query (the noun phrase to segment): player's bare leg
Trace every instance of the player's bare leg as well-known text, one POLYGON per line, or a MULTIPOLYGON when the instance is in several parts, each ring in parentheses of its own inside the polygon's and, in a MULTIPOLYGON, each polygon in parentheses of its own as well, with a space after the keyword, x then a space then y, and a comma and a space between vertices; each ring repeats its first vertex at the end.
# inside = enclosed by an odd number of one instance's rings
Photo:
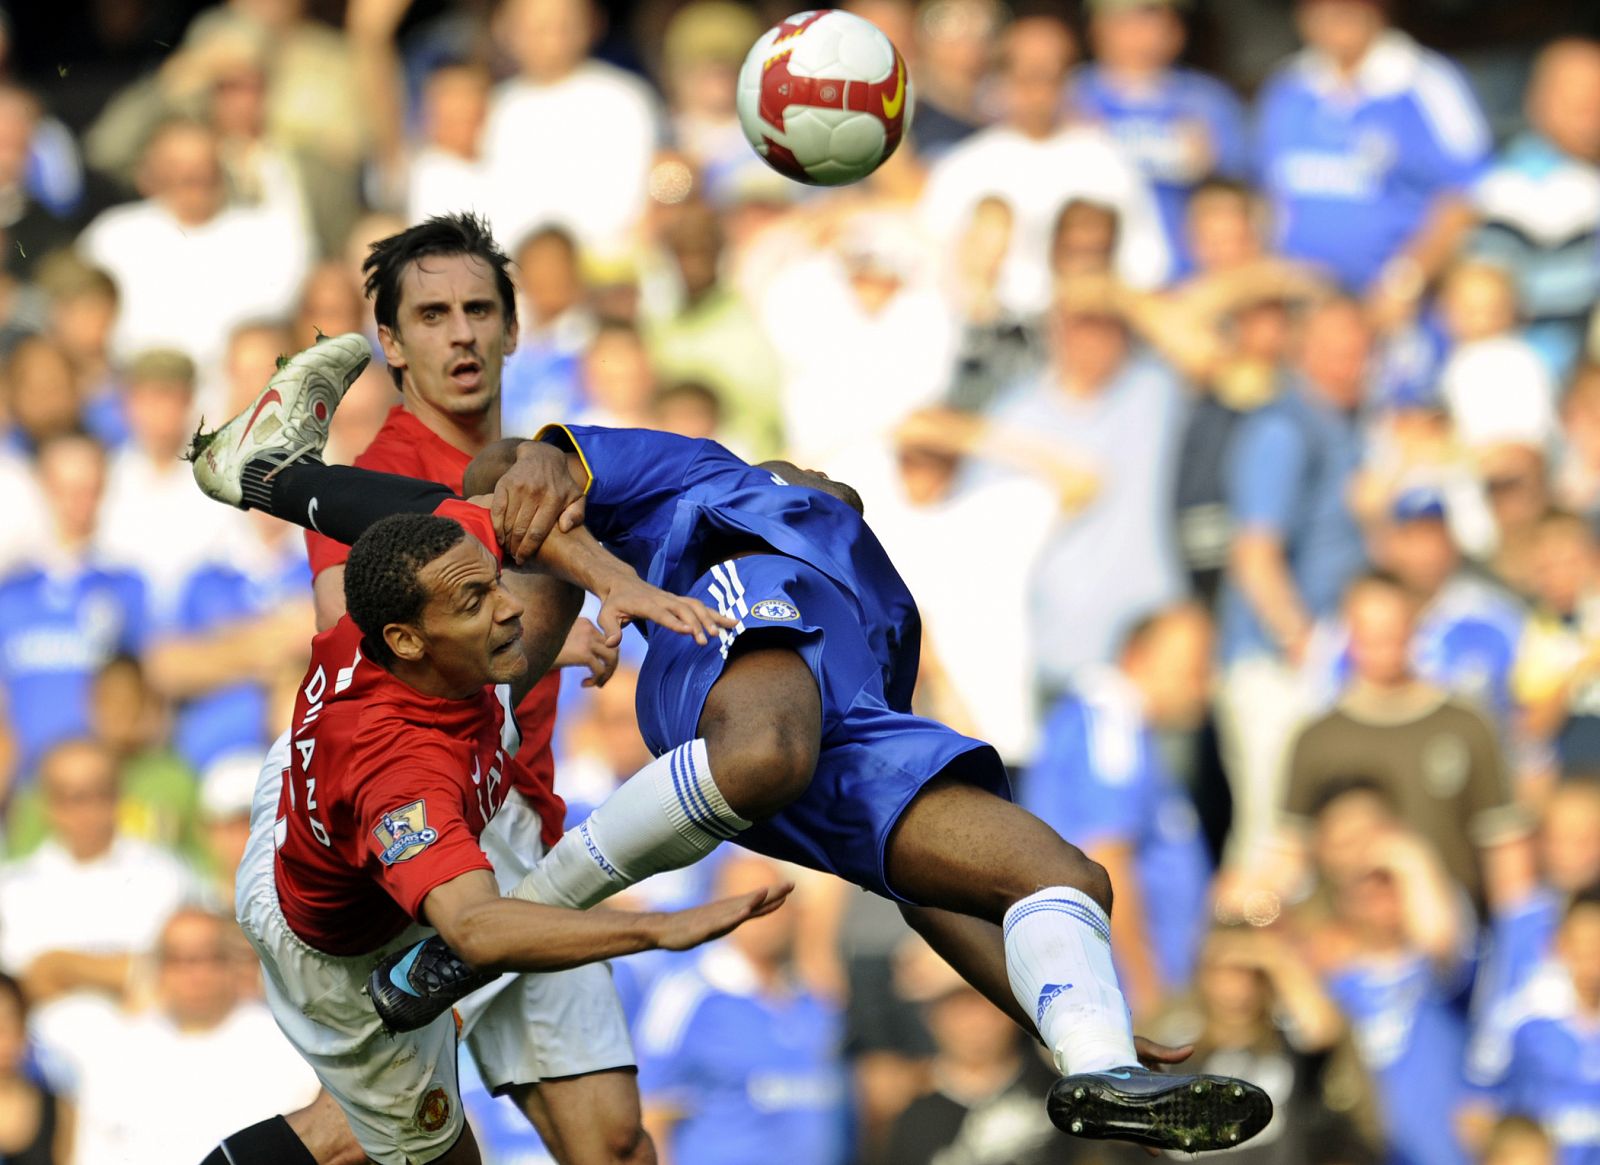
MULTIPOLYGON (((1048 1109, 1055 1124, 1074 1135, 1100 1139, 1125 1139, 1163 1149, 1197 1151, 1227 1148, 1251 1138, 1271 1120, 1272 1103, 1257 1086, 1214 1075, 1164 1076, 1144 1070, 1111 958, 1109 940, 1110 884, 1104 870, 1031 814, 980 788, 944 776, 932 782, 909 805, 890 837, 885 857, 889 884, 905 897, 992 924, 990 929, 952 925, 935 910, 919 920, 956 967, 991 998, 1003 997, 998 981, 1002 965, 1014 1001, 1042 1036, 1063 1075, 1052 1089, 1048 1109)), ((1147 1045, 1144 1058, 1169 1062, 1182 1057, 1147 1045)))
POLYGON ((635 1072, 627 1069, 616 1069, 513 1087, 509 1094, 533 1125, 552 1156, 565 1165, 655 1165, 657 1157, 649 1136, 643 1131, 635 1072))

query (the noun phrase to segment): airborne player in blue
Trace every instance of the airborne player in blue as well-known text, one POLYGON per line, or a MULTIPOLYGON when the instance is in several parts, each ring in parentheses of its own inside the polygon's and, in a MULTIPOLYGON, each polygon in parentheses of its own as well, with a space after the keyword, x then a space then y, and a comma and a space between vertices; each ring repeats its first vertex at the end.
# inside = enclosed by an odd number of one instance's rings
MULTIPOLYGON (((1103 869, 1011 801, 1005 770, 993 748, 909 711, 919 655, 920 625, 915 604, 846 488, 790 466, 752 467, 716 444, 647 431, 550 426, 534 441, 504 441, 483 452, 467 473, 467 493, 494 496, 495 523, 512 556, 528 556, 574 500, 583 497, 583 525, 569 532, 592 540, 597 587, 643 578, 663 589, 702 598, 734 624, 707 646, 677 635, 652 635, 639 686, 637 718, 655 759, 563 838, 512 893, 544 904, 586 908, 652 874, 693 863, 723 840, 837 875, 898 902, 910 921, 965 977, 1048 1045, 1062 1074, 1048 1101, 1053 1121, 1076 1136, 1132 1140, 1161 1149, 1197 1151, 1238 1145, 1267 1125, 1272 1104, 1259 1087, 1225 1077, 1164 1075, 1142 1068, 1139 1056, 1172 1063, 1184 1053, 1136 1043, 1108 946, 1111 887, 1103 869)), ((313 509, 320 531, 346 542, 387 511, 431 511, 451 497, 442 487, 316 463, 326 419, 297 413, 294 384, 279 381, 288 437, 244 439, 249 412, 197 444, 196 477, 208 495, 305 524, 313 509)), ((369 984, 380 1013, 396 1029, 422 1026, 485 980, 434 937, 378 966, 369 984)))

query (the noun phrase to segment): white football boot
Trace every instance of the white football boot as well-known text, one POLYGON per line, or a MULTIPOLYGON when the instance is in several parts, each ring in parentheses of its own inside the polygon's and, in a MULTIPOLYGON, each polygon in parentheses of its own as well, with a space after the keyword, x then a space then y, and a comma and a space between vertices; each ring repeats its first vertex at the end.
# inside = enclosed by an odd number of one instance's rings
POLYGON ((319 460, 328 438, 330 422, 345 392, 370 362, 372 353, 368 339, 358 332, 324 338, 284 362, 248 408, 213 433, 196 432, 188 452, 197 484, 210 498, 238 508, 246 508, 241 478, 242 467, 254 459, 268 457, 279 469, 302 459, 319 460))

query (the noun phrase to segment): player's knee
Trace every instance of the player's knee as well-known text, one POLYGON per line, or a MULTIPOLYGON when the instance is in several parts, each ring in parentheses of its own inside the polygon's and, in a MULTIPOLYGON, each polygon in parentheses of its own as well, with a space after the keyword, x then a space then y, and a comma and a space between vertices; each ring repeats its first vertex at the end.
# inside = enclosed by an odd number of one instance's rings
POLYGON ((653 1143, 638 1121, 615 1120, 606 1122, 602 1132, 602 1159, 606 1165, 657 1165, 653 1143))
POLYGON ((707 747, 713 778, 732 808, 742 816, 756 821, 773 815, 801 795, 808 786, 816 768, 820 743, 816 734, 805 730, 790 718, 778 716, 762 722, 747 724, 732 731, 707 734, 707 747))
MULTIPOLYGON (((998 880, 992 917, 998 920, 1011 906, 1037 892, 1054 887, 1069 887, 1084 893, 1106 911, 1110 911, 1113 897, 1110 877, 1104 867, 1070 844, 1058 839, 1058 844, 1052 847, 1047 861, 1043 863, 1033 860, 1020 864, 998 880)), ((1034 848, 1029 854, 1036 859, 1042 851, 1034 848)))
POLYGON ((1112 908, 1113 889, 1110 877, 1104 866, 1090 858, 1075 847, 1068 847, 1072 850, 1073 858, 1069 865, 1070 877, 1064 884, 1077 889, 1092 899, 1109 914, 1112 908))

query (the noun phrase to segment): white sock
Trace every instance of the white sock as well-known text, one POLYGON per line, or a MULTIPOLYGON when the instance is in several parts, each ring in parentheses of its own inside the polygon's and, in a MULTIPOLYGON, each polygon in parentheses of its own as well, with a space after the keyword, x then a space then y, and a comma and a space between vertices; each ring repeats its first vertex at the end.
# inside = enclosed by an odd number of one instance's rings
POLYGON ((577 826, 569 830, 534 869, 510 892, 511 896, 550 905, 584 910, 651 875, 689 865, 752 824, 733 812, 712 779, 704 739, 696 739, 652 761, 629 779, 577 826))
POLYGON ((1063 1076, 1136 1065, 1130 1013, 1119 986, 1111 957, 1109 919, 1097 903, 1079 890, 1052 886, 1020 900, 1005 913, 1003 928, 1008 975, 1014 995, 1034 1021, 1063 1076))

